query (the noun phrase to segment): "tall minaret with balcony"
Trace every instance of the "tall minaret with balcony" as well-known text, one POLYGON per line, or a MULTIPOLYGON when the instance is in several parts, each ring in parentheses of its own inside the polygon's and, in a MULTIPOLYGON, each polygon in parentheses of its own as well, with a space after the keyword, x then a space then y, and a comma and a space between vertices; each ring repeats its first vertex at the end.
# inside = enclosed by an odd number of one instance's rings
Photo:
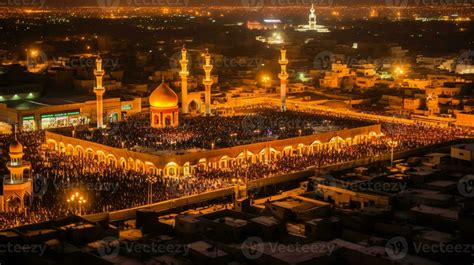
POLYGON ((182 106, 182 111, 185 115, 189 112, 188 108, 189 108, 187 85, 187 80, 189 75, 188 66, 187 51, 183 45, 183 47, 181 51, 181 58, 180 62, 181 66, 181 70, 179 74, 181 78, 181 86, 182 106))
POLYGON ((309 17, 309 29, 311 30, 315 30, 317 25, 317 18, 315 13, 314 4, 312 4, 311 7, 309 17))
POLYGON ((211 72, 213 68, 211 64, 211 57, 209 53, 208 49, 206 49, 206 54, 204 55, 205 59, 205 64, 203 68, 205 72, 205 77, 203 81, 203 83, 205 87, 205 114, 207 115, 211 115, 211 87, 213 83, 213 81, 211 77, 211 72))
POLYGON ((284 112, 286 111, 286 100, 287 84, 287 80, 289 76, 287 72, 287 69, 288 61, 286 57, 286 50, 283 46, 280 51, 281 53, 281 57, 279 61, 279 63, 281 67, 281 71, 278 76, 280 80, 280 84, 281 104, 281 111, 284 112))
POLYGON ((97 110, 97 128, 101 129, 102 128, 104 127, 103 118, 103 94, 105 93, 105 89, 103 86, 103 77, 105 73, 105 72, 102 68, 102 59, 99 55, 96 61, 96 69, 94 70, 94 74, 96 78, 96 85, 94 88, 94 93, 96 94, 97 110))
POLYGON ((9 152, 10 160, 6 166, 10 173, 10 176, 4 179, 3 184, 3 191, 2 202, 0 206, 0 211, 4 211, 23 210, 27 204, 31 205, 33 198, 33 186, 31 178, 25 178, 24 175, 25 170, 28 170, 30 176, 31 174, 31 163, 23 160, 24 153, 22 144, 16 139, 16 132, 15 135, 15 140, 9 145, 9 152))

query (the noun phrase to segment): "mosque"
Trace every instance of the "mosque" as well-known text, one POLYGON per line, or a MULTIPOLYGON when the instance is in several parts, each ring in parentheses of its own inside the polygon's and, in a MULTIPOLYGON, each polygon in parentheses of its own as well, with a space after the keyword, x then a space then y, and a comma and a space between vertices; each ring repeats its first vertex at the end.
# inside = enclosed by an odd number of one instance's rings
MULTIPOLYGON (((106 146, 93 142, 46 131, 46 143, 49 148, 71 155, 93 157, 104 163, 144 172, 148 172, 162 176, 190 176, 196 169, 219 168, 225 169, 244 162, 253 163, 268 161, 286 156, 309 154, 319 150, 339 148, 344 145, 351 145, 369 141, 381 133, 380 125, 367 126, 293 138, 269 141, 236 146, 229 148, 191 152, 157 154, 152 152, 137 152, 121 148, 106 146)), ((188 116, 190 103, 187 92, 187 79, 189 75, 187 71, 187 50, 183 47, 181 55, 181 109, 179 105, 179 96, 171 89, 163 77, 161 83, 153 90, 148 99, 150 106, 149 113, 151 128, 179 127, 179 116, 183 114, 188 116)), ((279 105, 282 112, 287 111, 287 89, 289 76, 287 66, 289 62, 287 55, 287 50, 283 47, 280 51, 280 57, 278 61, 281 70, 278 76, 280 80, 280 98, 274 103, 279 105)), ((207 50, 204 54, 205 60, 203 67, 205 74, 203 81, 205 91, 204 110, 199 114, 204 115, 211 115, 211 91, 213 82, 211 78, 212 67, 210 54, 207 50)), ((263 104, 272 104, 268 98, 261 97, 263 104)), ((102 71, 95 75, 100 79, 102 71)), ((96 114, 101 116, 100 110, 96 114)))
POLYGON ((318 25, 317 22, 317 17, 315 13, 314 5, 312 4, 310 11, 308 24, 306 25, 300 25, 294 30, 301 32, 312 32, 310 31, 321 33, 326 33, 330 32, 328 28, 322 25, 318 25))

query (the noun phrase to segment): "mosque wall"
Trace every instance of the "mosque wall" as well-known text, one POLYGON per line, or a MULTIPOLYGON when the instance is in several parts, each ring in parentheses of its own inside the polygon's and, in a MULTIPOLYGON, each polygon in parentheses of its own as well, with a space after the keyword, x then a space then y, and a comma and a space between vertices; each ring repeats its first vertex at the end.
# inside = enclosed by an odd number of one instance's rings
POLYGON ((91 156, 106 163, 130 169, 155 173, 165 176, 190 175, 196 167, 207 168, 226 168, 233 164, 264 162, 279 158, 283 156, 294 156, 308 154, 326 149, 338 149, 345 145, 351 145, 368 142, 373 138, 381 135, 381 125, 374 125, 322 133, 306 136, 249 144, 226 148, 189 153, 173 153, 162 155, 132 151, 125 149, 111 147, 46 131, 46 144, 48 148, 71 155, 80 156, 91 156))

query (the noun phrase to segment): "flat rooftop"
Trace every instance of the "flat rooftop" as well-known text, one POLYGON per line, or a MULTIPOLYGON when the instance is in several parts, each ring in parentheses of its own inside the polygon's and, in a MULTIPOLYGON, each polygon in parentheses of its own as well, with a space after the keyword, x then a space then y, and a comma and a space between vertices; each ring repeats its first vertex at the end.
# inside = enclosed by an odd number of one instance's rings
POLYGON ((29 110, 38 109, 44 107, 63 105, 69 104, 82 103, 88 101, 95 100, 95 96, 91 95, 71 95, 73 96, 61 97, 56 97, 52 98, 44 97, 36 99, 28 100, 21 100, 11 101, 7 102, 7 106, 14 109, 19 110, 29 110))
POLYGON ((214 220, 214 222, 219 223, 223 223, 231 227, 243 227, 248 224, 248 221, 241 219, 234 218, 228 217, 221 217, 223 218, 218 218, 214 220))
POLYGON ((448 219, 454 220, 458 220, 458 211, 450 209, 434 207, 429 206, 425 205, 421 205, 411 208, 410 210, 414 212, 422 213, 430 215, 442 217, 448 219))

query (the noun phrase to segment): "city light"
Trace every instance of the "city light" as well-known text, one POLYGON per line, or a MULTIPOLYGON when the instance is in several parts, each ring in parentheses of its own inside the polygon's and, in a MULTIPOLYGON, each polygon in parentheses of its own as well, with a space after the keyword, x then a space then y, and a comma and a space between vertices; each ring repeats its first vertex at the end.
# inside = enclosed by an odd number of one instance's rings
POLYGON ((2 47, 0 51, 0 157, 3 164, 0 192, 0 260, 15 264, 61 264, 86 260, 91 264, 121 263, 226 264, 472 264, 472 252, 463 247, 474 239, 474 121, 473 11, 467 4, 401 0, 318 2, 249 0, 237 1, 135 1, 101 0, 88 2, 40 1, 8 1, 2 8, 2 47))
POLYGON ((76 207, 77 207, 77 212, 78 214, 82 214, 83 212, 83 206, 87 201, 83 196, 83 195, 78 192, 76 192, 70 196, 71 197, 67 199, 67 203, 71 205, 73 208, 76 207))

